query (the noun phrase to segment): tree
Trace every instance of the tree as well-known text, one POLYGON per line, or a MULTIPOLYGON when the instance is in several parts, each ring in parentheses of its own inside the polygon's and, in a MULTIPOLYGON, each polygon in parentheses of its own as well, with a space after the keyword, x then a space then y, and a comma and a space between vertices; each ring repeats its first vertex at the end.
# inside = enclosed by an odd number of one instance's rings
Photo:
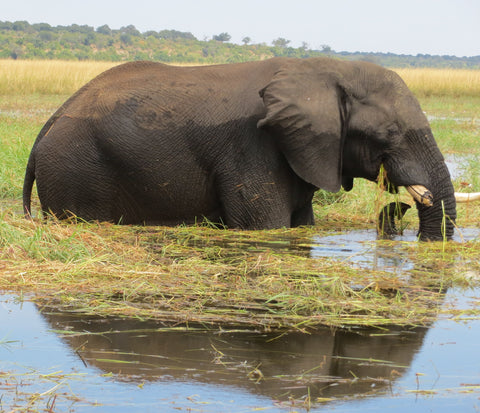
POLYGON ((216 44, 213 42, 209 42, 204 48, 203 46, 202 53, 203 57, 215 57, 221 47, 218 43, 216 44))
POLYGON ((73 24, 67 27, 67 29, 68 31, 76 33, 79 32, 77 33, 87 34, 94 31, 94 29, 92 26, 84 25, 73 24))
POLYGON ((105 24, 101 26, 96 29, 96 32, 101 34, 110 35, 112 34, 112 31, 109 26, 105 24))
POLYGON ((96 43, 96 37, 95 33, 91 32, 86 35, 83 41, 83 44, 87 46, 89 46, 96 43))
POLYGON ((242 42, 245 44, 243 45, 247 45, 251 42, 251 38, 247 36, 248 37, 244 37, 242 40, 242 42))
POLYGON ((159 38, 166 39, 176 40, 179 39, 187 39, 196 40, 195 36, 193 36, 193 34, 189 32, 183 32, 175 30, 163 30, 158 33, 159 38))
POLYGON ((0 21, 0 30, 13 30, 13 23, 6 21, 4 22, 0 21))
POLYGON ((24 54, 22 49, 18 47, 16 47, 11 51, 10 56, 13 60, 17 60, 16 59, 23 56, 23 54, 24 54))
POLYGON ((287 40, 283 38, 277 38, 277 39, 272 41, 272 45, 275 47, 286 48, 290 42, 290 40, 287 40))
POLYGON ((132 38, 130 34, 126 33, 122 33, 120 36, 120 40, 123 44, 127 45, 131 45, 132 43, 132 38))
POLYGON ((323 44, 322 46, 321 44, 322 51, 321 49, 322 53, 324 53, 328 54, 332 52, 332 50, 330 46, 325 44, 323 44))
POLYGON ((52 31, 54 30, 52 26, 51 26, 47 23, 39 23, 35 24, 32 24, 31 27, 35 30, 41 32, 52 31))
POLYGON ((134 25, 128 25, 128 26, 120 28, 120 33, 135 36, 140 36, 141 34, 136 28, 134 25))
POLYGON ((156 38, 156 39, 160 39, 161 37, 159 33, 155 31, 151 30, 143 33, 143 37, 146 38, 151 37, 149 36, 156 38))
POLYGON ((219 41, 222 42, 228 41, 232 38, 231 37, 228 33, 224 32, 213 36, 213 40, 219 41))
POLYGON ((30 24, 26 21, 15 21, 12 26, 13 30, 18 31, 26 31, 30 26, 30 24))
POLYGON ((52 32, 50 31, 43 31, 43 30, 39 32, 39 38, 43 41, 47 42, 52 41, 54 36, 52 32))

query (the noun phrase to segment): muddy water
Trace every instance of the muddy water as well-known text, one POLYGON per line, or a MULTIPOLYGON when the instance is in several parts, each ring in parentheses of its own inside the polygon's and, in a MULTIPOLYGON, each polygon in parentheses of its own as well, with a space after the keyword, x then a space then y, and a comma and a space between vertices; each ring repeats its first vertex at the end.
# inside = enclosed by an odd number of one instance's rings
MULTIPOLYGON (((153 411, 249 412, 258 409, 283 412, 333 410, 337 412, 364 410, 373 411, 469 411, 479 406, 480 388, 480 320, 457 321, 441 319, 429 328, 380 330, 336 331, 325 330, 312 335, 300 334, 270 335, 246 331, 225 333, 196 330, 176 330, 157 323, 134 320, 85 318, 73 313, 60 313, 54 308, 37 308, 33 303, 4 295, 0 304, 0 411, 30 404, 38 410, 120 412, 153 411), (40 395, 32 399, 34 392, 40 395)), ((389 271, 408 271, 416 264, 406 260, 393 243, 386 248, 377 242, 375 232, 355 231, 316 239, 309 253, 314 257, 332 256, 366 268, 382 268, 389 271)), ((445 298, 445 305, 468 308, 480 305, 480 291, 449 290, 445 298)), ((479 229, 461 232, 463 239, 479 238, 479 229)), ((403 235, 403 240, 414 240, 414 232, 403 235)))

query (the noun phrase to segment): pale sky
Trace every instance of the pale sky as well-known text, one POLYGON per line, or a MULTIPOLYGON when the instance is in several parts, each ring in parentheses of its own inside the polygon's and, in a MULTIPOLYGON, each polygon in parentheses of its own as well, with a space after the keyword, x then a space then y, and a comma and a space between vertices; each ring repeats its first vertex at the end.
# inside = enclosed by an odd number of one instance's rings
POLYGON ((240 43, 244 37, 250 37, 253 43, 265 43, 270 45, 273 40, 281 37, 291 41, 290 46, 299 47, 304 41, 313 49, 321 49, 321 45, 329 45, 334 51, 389 52, 400 54, 419 54, 469 56, 480 55, 480 0, 237 0, 102 0, 3 0, 0 9, 0 21, 26 20, 30 23, 47 23, 54 25, 86 24, 96 28, 107 23, 113 30, 132 24, 140 31, 172 29, 191 33, 200 40, 209 39, 214 35, 225 32, 232 36, 231 42, 240 43))

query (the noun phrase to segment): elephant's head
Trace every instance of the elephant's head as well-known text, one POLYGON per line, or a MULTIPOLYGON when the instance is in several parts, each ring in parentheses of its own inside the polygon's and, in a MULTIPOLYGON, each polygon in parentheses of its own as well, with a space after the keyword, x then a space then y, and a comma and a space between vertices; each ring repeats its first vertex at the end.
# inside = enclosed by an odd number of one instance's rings
POLYGON ((295 173, 304 180, 319 188, 335 192, 342 186, 349 191, 353 185, 353 178, 360 177, 376 182, 382 164, 392 187, 405 186, 415 198, 420 220, 419 234, 422 240, 435 240, 452 237, 456 215, 456 204, 449 172, 431 131, 429 124, 416 99, 399 76, 393 72, 372 64, 359 62, 344 62, 321 58, 317 59, 292 60, 277 71, 271 81, 260 93, 266 108, 266 116, 258 122, 258 126, 267 128, 278 136, 280 147, 295 173))

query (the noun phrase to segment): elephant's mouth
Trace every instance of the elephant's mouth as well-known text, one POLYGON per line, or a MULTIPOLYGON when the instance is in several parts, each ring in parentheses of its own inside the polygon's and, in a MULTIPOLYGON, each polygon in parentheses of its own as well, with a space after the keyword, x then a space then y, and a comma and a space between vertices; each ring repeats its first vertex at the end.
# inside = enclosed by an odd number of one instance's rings
MULTIPOLYGON (((398 230, 395 225, 395 218, 401 220, 406 212, 411 206, 402 202, 393 202, 383 208, 379 215, 377 231, 383 237, 388 237, 401 234, 402 232, 398 230)), ((424 206, 429 207, 433 206, 433 196, 432 192, 422 185, 410 185, 405 188, 415 201, 424 206)))
MULTIPOLYGON (((395 225, 395 218, 401 220, 406 211, 410 208, 410 205, 400 202, 394 202, 384 207, 379 216, 377 229, 380 235, 390 237, 388 236, 401 234, 401 231, 398 231, 395 225)), ((433 193, 423 185, 410 185, 405 188, 415 201, 427 208, 432 207, 434 203, 433 193)), ((456 191, 454 195, 456 202, 467 202, 480 200, 480 193, 458 193, 456 191)))

